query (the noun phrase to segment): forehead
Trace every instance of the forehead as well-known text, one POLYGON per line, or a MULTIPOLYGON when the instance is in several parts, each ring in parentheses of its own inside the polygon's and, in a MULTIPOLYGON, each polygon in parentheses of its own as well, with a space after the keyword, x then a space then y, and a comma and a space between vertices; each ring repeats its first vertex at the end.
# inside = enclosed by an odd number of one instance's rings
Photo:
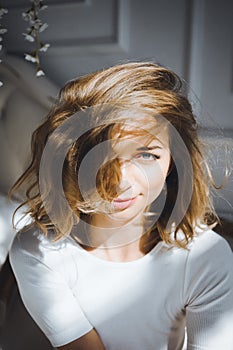
POLYGON ((111 131, 111 138, 117 141, 130 139, 139 142, 144 142, 142 143, 148 142, 155 141, 167 144, 169 140, 168 123, 163 122, 159 122, 153 118, 154 119, 141 119, 140 123, 136 120, 130 120, 123 123, 118 123, 114 125, 111 131))
POLYGON ((138 123, 127 122, 127 123, 115 126, 112 131, 111 136, 112 141, 115 146, 120 143, 123 145, 140 146, 164 148, 169 148, 169 134, 168 130, 167 125, 159 125, 158 123, 142 124, 138 125, 138 123))

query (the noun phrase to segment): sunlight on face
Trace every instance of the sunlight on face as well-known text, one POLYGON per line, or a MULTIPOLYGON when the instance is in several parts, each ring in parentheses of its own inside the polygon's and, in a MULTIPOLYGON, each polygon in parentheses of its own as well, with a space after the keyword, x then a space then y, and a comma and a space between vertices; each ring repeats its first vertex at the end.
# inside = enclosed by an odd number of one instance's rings
POLYGON ((110 215, 117 220, 126 220, 134 217, 145 210, 147 206, 151 204, 159 195, 163 189, 168 172, 170 163, 169 138, 167 130, 161 130, 153 140, 151 135, 144 135, 135 137, 127 136, 116 138, 113 142, 113 150, 120 161, 121 175, 121 181, 118 187, 118 197, 113 200, 113 207, 116 212, 110 215))

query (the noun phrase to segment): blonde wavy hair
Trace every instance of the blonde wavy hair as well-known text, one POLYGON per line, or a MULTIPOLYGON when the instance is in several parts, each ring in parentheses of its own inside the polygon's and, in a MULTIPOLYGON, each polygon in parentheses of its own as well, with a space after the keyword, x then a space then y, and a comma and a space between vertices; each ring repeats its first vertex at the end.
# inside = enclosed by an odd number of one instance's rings
MULTIPOLYGON (((89 221, 92 214, 102 210, 99 201, 84 199, 79 187, 78 178, 78 173, 80 165, 85 156, 95 145, 112 138, 118 133, 122 133, 122 125, 129 120, 135 120, 131 110, 143 111, 148 117, 162 116, 172 127, 176 129, 188 151, 192 166, 192 189, 189 204, 182 215, 182 219, 173 227, 175 244, 184 248, 194 236, 194 228, 201 223, 211 223, 215 221, 216 217, 210 197, 210 180, 203 155, 202 146, 198 137, 198 127, 190 104, 184 93, 181 79, 173 72, 152 62, 129 62, 95 72, 68 82, 61 91, 57 101, 44 122, 34 132, 32 138, 32 159, 29 166, 11 189, 10 194, 16 193, 23 195, 22 203, 19 207, 25 206, 33 222, 46 234, 51 228, 54 232, 55 238, 59 239, 69 234, 81 217, 89 221), (42 159, 47 143, 52 139, 53 146, 53 161, 55 165, 59 160, 59 153, 64 144, 68 149, 62 167, 62 190, 68 205, 65 210, 62 203, 64 199, 56 188, 57 184, 52 171, 43 175, 46 189, 42 195, 40 188, 40 168, 42 159), (100 113, 104 114, 104 123, 94 124, 82 135, 76 140, 68 140, 67 132, 63 133, 61 127, 70 120, 75 113, 79 112, 85 114, 91 107, 92 115, 96 121, 100 113), (59 226, 51 218, 47 211, 52 211, 59 222, 59 226), (110 112, 103 111, 103 106, 114 106, 110 112), (182 240, 177 233, 180 229, 185 233, 182 240), (49 195, 49 200, 46 209, 44 204, 49 195), (53 137, 57 130, 61 131, 53 137)), ((146 234, 142 249, 147 253, 160 239, 171 244, 171 232, 167 225, 177 199, 179 183, 182 183, 179 208, 182 212, 182 200, 185 196, 187 170, 182 154, 177 154, 180 159, 182 179, 178 178, 176 163, 173 159, 166 181, 167 190, 166 199, 162 212, 157 221, 146 234)), ((96 187, 102 198, 109 201, 116 196, 117 192, 116 188, 121 178, 118 159, 113 159, 100 167, 96 180, 96 187)), ((135 127, 131 134, 136 135, 139 129, 135 127)), ((77 121, 75 128, 81 127, 77 121)), ((136 122, 140 126, 140 118, 136 122)), ((69 128, 74 129, 74 123, 69 128)))

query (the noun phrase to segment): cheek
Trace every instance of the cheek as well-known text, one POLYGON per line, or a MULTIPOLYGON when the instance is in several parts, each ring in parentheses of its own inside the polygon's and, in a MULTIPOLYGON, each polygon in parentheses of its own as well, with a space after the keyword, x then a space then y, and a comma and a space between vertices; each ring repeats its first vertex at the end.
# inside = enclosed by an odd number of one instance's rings
POLYGON ((157 197, 160 193, 162 190, 164 186, 165 180, 166 178, 163 176, 154 176, 153 179, 148 179, 148 189, 147 187, 149 197, 157 197))
POLYGON ((143 182, 144 194, 148 195, 147 196, 147 203, 149 204, 157 198, 161 192, 164 186, 166 178, 167 172, 167 167, 163 168, 157 165, 156 167, 144 171, 143 182))
POLYGON ((148 190, 152 190, 162 186, 163 188, 163 185, 166 179, 167 172, 167 168, 165 169, 162 168, 158 165, 152 167, 143 169, 143 174, 142 179, 143 177, 143 183, 146 188, 148 188, 148 190))

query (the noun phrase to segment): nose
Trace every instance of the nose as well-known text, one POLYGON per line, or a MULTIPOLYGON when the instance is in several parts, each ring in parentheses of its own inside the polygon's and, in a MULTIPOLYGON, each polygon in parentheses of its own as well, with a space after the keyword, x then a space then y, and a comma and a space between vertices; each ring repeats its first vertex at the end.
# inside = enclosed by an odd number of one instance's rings
POLYGON ((132 167, 133 165, 130 160, 121 160, 120 162, 121 176, 121 180, 118 186, 118 191, 121 193, 125 192, 131 189, 133 184, 133 171, 132 167))

